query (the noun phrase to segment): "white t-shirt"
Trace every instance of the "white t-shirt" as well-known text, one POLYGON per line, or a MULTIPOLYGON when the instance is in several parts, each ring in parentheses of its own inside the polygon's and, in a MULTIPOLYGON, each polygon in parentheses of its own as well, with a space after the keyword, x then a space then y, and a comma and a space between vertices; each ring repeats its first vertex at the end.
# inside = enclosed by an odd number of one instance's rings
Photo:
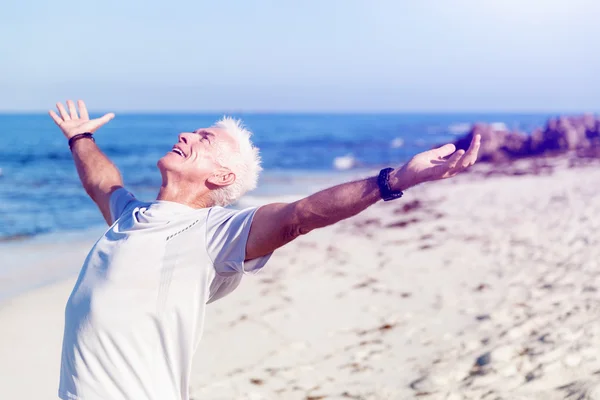
POLYGON ((217 207, 206 209, 194 209, 178 203, 164 201, 140 202, 124 188, 111 194, 110 209, 114 223, 93 247, 88 255, 66 306, 59 393, 60 399, 104 400, 188 400, 192 357, 201 337, 206 304, 225 296, 238 286, 243 274, 257 271, 265 265, 270 255, 244 262, 246 242, 256 207, 240 211, 217 207))

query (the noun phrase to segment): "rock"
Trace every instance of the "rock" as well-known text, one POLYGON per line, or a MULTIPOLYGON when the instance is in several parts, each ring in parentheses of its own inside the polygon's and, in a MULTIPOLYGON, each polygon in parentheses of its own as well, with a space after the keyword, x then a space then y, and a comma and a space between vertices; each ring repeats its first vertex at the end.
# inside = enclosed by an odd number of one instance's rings
POLYGON ((525 377, 525 381, 528 382, 535 379, 535 374, 532 372, 528 372, 530 373, 527 373, 525 377))
POLYGON ((482 367, 490 363, 491 361, 491 354, 490 352, 486 352, 477 358, 475 362, 475 365, 479 367, 482 367))
POLYGON ((477 134, 481 135, 481 145, 479 153, 479 161, 496 162, 507 160, 507 155, 500 150, 504 145, 508 134, 508 132, 504 131, 494 130, 492 126, 484 124, 475 124, 469 133, 463 137, 459 139, 454 143, 457 149, 467 149, 473 136, 477 134))
POLYGON ((544 128, 538 128, 532 131, 529 135, 521 132, 511 131, 503 124, 475 124, 468 133, 454 142, 455 146, 459 149, 467 149, 474 134, 480 134, 482 138, 479 160, 485 162, 499 163, 527 157, 556 155, 575 150, 578 157, 600 157, 600 118, 590 114, 577 116, 561 116, 549 119, 544 128))

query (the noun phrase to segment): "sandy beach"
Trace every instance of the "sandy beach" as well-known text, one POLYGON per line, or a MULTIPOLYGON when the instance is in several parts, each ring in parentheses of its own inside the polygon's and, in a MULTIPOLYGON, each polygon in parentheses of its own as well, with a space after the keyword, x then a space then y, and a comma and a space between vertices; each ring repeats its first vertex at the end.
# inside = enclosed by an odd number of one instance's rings
MULTIPOLYGON (((234 293, 208 307, 205 333, 196 357, 191 389, 192 399, 448 399, 600 399, 600 170, 597 163, 570 169, 568 158, 559 158, 535 174, 520 175, 519 166, 528 166, 526 159, 512 168, 518 176, 491 174, 488 165, 477 165, 473 172, 449 181, 425 185, 409 190, 401 201, 377 204, 360 215, 331 227, 310 233, 275 253, 267 267, 256 276, 248 276, 234 293)), ((31 290, 0 302, 0 399, 56 399, 64 306, 74 282, 75 275, 94 239, 90 237, 55 246, 32 243, 11 247, 10 254, 1 256, 14 268, 31 253, 39 256, 22 272, 2 276, 0 289, 6 291, 29 277, 69 275, 67 280, 31 290)))

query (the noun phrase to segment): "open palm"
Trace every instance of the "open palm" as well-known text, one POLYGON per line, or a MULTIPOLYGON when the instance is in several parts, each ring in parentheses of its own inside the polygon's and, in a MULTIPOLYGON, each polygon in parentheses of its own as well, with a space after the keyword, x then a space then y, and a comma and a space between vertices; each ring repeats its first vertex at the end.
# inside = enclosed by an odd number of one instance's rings
POLYGON ((398 182, 410 182, 409 186, 415 185, 420 183, 448 178, 456 175, 474 164, 477 159, 481 139, 480 135, 474 135, 467 151, 461 150, 456 151, 454 144, 447 144, 441 147, 424 152, 416 155, 406 164, 399 169, 394 171, 398 182))
POLYGON ((78 134, 88 132, 93 133, 99 128, 114 118, 114 114, 110 113, 106 114, 102 117, 90 120, 88 112, 85 104, 82 100, 78 100, 77 105, 79 109, 79 114, 72 99, 66 102, 69 112, 65 108, 61 103, 57 103, 57 108, 60 114, 60 116, 53 110, 49 111, 50 116, 59 127, 67 139, 69 139, 78 134))

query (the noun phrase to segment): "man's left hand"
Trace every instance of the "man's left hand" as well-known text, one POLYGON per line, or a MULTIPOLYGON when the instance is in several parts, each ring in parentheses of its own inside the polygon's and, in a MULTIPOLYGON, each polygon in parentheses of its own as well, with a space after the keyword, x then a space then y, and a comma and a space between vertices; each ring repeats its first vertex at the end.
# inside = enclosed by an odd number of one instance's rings
POLYGON ((441 147, 418 154, 402 167, 395 170, 390 174, 390 185, 393 190, 403 190, 427 181, 433 181, 452 177, 465 170, 476 162, 481 140, 480 135, 474 135, 467 151, 461 150, 456 151, 454 144, 447 144, 441 147))

